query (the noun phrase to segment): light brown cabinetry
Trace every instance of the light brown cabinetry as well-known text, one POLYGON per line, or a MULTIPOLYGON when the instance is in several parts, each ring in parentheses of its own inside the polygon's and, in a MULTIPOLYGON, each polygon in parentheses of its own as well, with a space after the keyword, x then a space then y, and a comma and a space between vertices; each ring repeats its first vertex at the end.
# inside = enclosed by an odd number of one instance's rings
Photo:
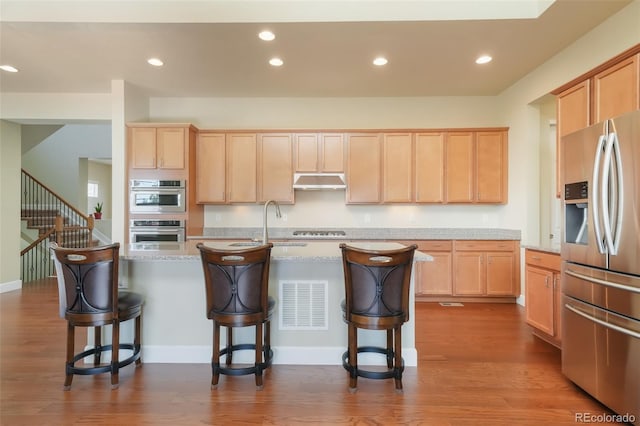
POLYGON ((433 261, 416 263, 415 279, 416 287, 415 291, 417 296, 442 295, 452 295, 452 241, 448 240, 415 241, 418 246, 418 250, 432 256, 433 261))
POLYGON ((559 347, 561 346, 561 305, 560 272, 561 259, 559 255, 542 251, 527 249, 525 253, 526 311, 526 322, 533 327, 534 334, 559 347))
POLYGON ((347 186, 346 203, 353 204, 378 203, 381 201, 381 184, 382 180, 381 175, 381 164, 382 160, 381 151, 381 136, 377 133, 354 133, 348 135, 347 144, 347 186))
POLYGON ((188 139, 188 128, 156 127, 130 127, 129 142, 130 167, 136 169, 184 169, 186 164, 185 160, 187 151, 186 150, 188 139))
POLYGON ((388 203, 406 203, 414 201, 414 196, 413 183, 414 177, 413 166, 414 162, 413 145, 413 135, 410 133, 385 133, 383 136, 383 171, 382 175, 383 181, 383 188, 382 201, 388 203))
POLYGON ((225 203, 226 199, 226 137, 224 133, 199 133, 196 144, 196 201, 199 203, 225 203))
POLYGON ((457 296, 518 296, 520 291, 519 284, 519 261, 517 241, 494 241, 490 240, 462 241, 454 241, 453 272, 454 279, 453 294, 457 296))
POLYGON ((227 194, 227 200, 231 203, 245 203, 257 201, 257 135, 254 133, 234 133, 226 135, 226 149, 227 153, 226 164, 227 194))
POLYGON ((340 133, 303 133, 299 134, 295 134, 295 172, 321 172, 340 173, 344 173, 344 135, 340 133))
POLYGON ((570 133, 603 121, 640 108, 640 44, 639 44, 595 68, 552 92, 556 96, 557 132, 556 152, 557 192, 557 198, 562 196, 562 179, 560 166, 562 164, 561 149, 562 137, 570 133))
POLYGON ((415 201, 419 203, 444 203, 444 186, 445 140, 444 133, 438 132, 436 133, 416 133, 414 137, 415 139, 415 159, 414 163, 415 177, 415 201))
POLYGON ((273 200, 283 203, 293 203, 294 199, 293 184, 293 147, 291 134, 272 133, 274 134, 260 134, 258 144, 258 202, 265 202, 269 200, 273 200))
POLYGON ((508 168, 507 137, 506 131, 484 131, 472 132, 448 132, 446 136, 446 154, 445 158, 446 192, 445 200, 449 203, 507 203, 507 172, 508 168))

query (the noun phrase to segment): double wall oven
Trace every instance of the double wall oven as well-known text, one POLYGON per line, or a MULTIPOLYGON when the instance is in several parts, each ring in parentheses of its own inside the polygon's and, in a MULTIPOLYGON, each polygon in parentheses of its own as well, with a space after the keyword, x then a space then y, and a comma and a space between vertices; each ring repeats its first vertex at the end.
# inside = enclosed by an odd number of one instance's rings
POLYGON ((626 422, 640 425, 640 110, 609 120, 562 138, 564 186, 564 222, 561 249, 562 256, 563 326, 562 371, 568 378, 618 414, 626 422))
POLYGON ((186 211, 186 182, 182 180, 138 179, 131 179, 129 186, 129 208, 131 217, 129 223, 129 243, 156 242, 181 242, 185 240, 185 220, 176 218, 182 216, 186 211))

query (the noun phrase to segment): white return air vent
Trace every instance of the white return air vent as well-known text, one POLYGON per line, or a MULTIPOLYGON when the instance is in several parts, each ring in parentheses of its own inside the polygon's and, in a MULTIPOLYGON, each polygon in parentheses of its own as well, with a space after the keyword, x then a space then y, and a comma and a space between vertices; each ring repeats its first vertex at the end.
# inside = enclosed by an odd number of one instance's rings
POLYGON ((328 330, 328 281, 298 280, 281 280, 279 283, 279 311, 280 315, 279 330, 328 330))

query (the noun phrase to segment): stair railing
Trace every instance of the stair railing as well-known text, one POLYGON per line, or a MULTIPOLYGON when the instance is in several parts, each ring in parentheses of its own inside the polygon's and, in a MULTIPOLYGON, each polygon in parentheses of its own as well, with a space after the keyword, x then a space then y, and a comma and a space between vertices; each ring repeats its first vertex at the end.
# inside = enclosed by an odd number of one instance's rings
POLYGON ((22 174, 21 189, 22 217, 28 217, 29 226, 39 228, 39 237, 27 247, 21 251, 21 278, 23 282, 27 282, 48 277, 54 274, 54 266, 48 249, 50 241, 56 241, 60 246, 73 247, 87 247, 92 245, 93 239, 94 218, 81 212, 64 199, 35 178, 23 169, 22 174))

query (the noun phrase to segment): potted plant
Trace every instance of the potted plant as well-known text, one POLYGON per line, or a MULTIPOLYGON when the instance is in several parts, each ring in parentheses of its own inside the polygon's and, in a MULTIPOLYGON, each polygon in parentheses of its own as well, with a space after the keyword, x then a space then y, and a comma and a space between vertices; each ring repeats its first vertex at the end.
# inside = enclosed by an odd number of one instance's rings
POLYGON ((102 215, 102 210, 103 204, 102 202, 98 202, 94 208, 95 211, 94 214, 93 213, 95 219, 101 219, 102 215))

